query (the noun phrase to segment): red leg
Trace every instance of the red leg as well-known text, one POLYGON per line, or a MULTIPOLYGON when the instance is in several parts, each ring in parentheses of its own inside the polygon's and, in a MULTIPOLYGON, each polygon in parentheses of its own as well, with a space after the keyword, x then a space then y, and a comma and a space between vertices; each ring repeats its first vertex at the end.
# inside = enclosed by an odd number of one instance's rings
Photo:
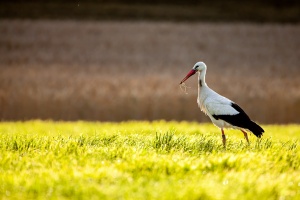
POLYGON ((226 137, 224 133, 224 131, 225 130, 221 129, 222 133, 222 140, 224 148, 226 148, 226 137))
POLYGON ((246 132, 243 130, 241 130, 243 133, 246 140, 248 144, 249 145, 250 145, 248 137, 247 132, 246 132))

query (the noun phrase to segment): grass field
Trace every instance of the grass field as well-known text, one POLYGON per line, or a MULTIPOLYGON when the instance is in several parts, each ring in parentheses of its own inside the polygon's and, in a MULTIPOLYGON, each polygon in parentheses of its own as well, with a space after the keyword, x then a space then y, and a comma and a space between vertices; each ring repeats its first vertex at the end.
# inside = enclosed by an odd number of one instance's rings
POLYGON ((300 153, 299 149, 300 125, 267 125, 263 126, 266 132, 261 141, 252 136, 250 137, 251 145, 247 146, 242 133, 237 131, 227 131, 228 146, 225 151, 222 146, 220 130, 210 124, 202 124, 187 122, 167 122, 163 121, 110 123, 78 122, 26 121, 28 122, 0 122, 0 199, 300 199, 300 153))

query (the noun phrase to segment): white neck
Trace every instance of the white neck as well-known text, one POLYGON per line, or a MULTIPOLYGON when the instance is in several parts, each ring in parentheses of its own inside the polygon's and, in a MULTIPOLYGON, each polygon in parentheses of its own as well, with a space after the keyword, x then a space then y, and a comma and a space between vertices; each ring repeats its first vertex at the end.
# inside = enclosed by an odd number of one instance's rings
POLYGON ((204 105, 204 102, 208 95, 210 90, 209 89, 205 81, 206 70, 201 70, 203 71, 197 73, 199 74, 198 77, 198 96, 197 101, 200 108, 204 113, 207 113, 206 109, 204 105))
POLYGON ((208 86, 207 85, 205 80, 206 70, 202 70, 204 71, 199 72, 198 79, 198 87, 199 89, 204 86, 208 86))

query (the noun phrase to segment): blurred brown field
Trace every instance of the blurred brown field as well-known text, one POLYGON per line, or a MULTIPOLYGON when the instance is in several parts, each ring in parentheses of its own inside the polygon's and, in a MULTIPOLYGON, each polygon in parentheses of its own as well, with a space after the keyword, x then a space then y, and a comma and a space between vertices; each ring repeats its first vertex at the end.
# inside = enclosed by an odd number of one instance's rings
POLYGON ((180 22, 112 22, 94 21, 0 20, 0 120, 52 119, 57 120, 96 120, 109 121, 166 119, 167 120, 185 120, 208 121, 208 117, 201 113, 196 103, 197 93, 196 75, 186 82, 189 87, 187 95, 179 89, 179 82, 197 61, 203 61, 208 65, 207 80, 208 84, 212 89, 236 102, 256 121, 263 123, 300 123, 300 24, 207 23, 199 22, 192 23, 180 22))

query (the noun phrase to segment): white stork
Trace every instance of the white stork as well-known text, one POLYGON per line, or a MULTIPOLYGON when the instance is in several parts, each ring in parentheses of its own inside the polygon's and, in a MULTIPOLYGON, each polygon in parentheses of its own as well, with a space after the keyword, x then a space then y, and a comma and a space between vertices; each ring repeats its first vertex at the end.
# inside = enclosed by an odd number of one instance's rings
POLYGON ((224 128, 229 128, 238 129, 242 131, 246 140, 249 145, 249 142, 246 130, 250 131, 259 138, 261 137, 264 131, 261 127, 251 120, 249 117, 237 104, 225 97, 220 95, 208 87, 205 81, 205 78, 207 67, 204 62, 197 62, 192 69, 180 83, 181 84, 194 74, 198 72, 198 97, 197 102, 202 112, 209 116, 214 125, 215 125, 221 129, 222 135, 223 146, 226 147, 226 137, 224 133, 224 128))

